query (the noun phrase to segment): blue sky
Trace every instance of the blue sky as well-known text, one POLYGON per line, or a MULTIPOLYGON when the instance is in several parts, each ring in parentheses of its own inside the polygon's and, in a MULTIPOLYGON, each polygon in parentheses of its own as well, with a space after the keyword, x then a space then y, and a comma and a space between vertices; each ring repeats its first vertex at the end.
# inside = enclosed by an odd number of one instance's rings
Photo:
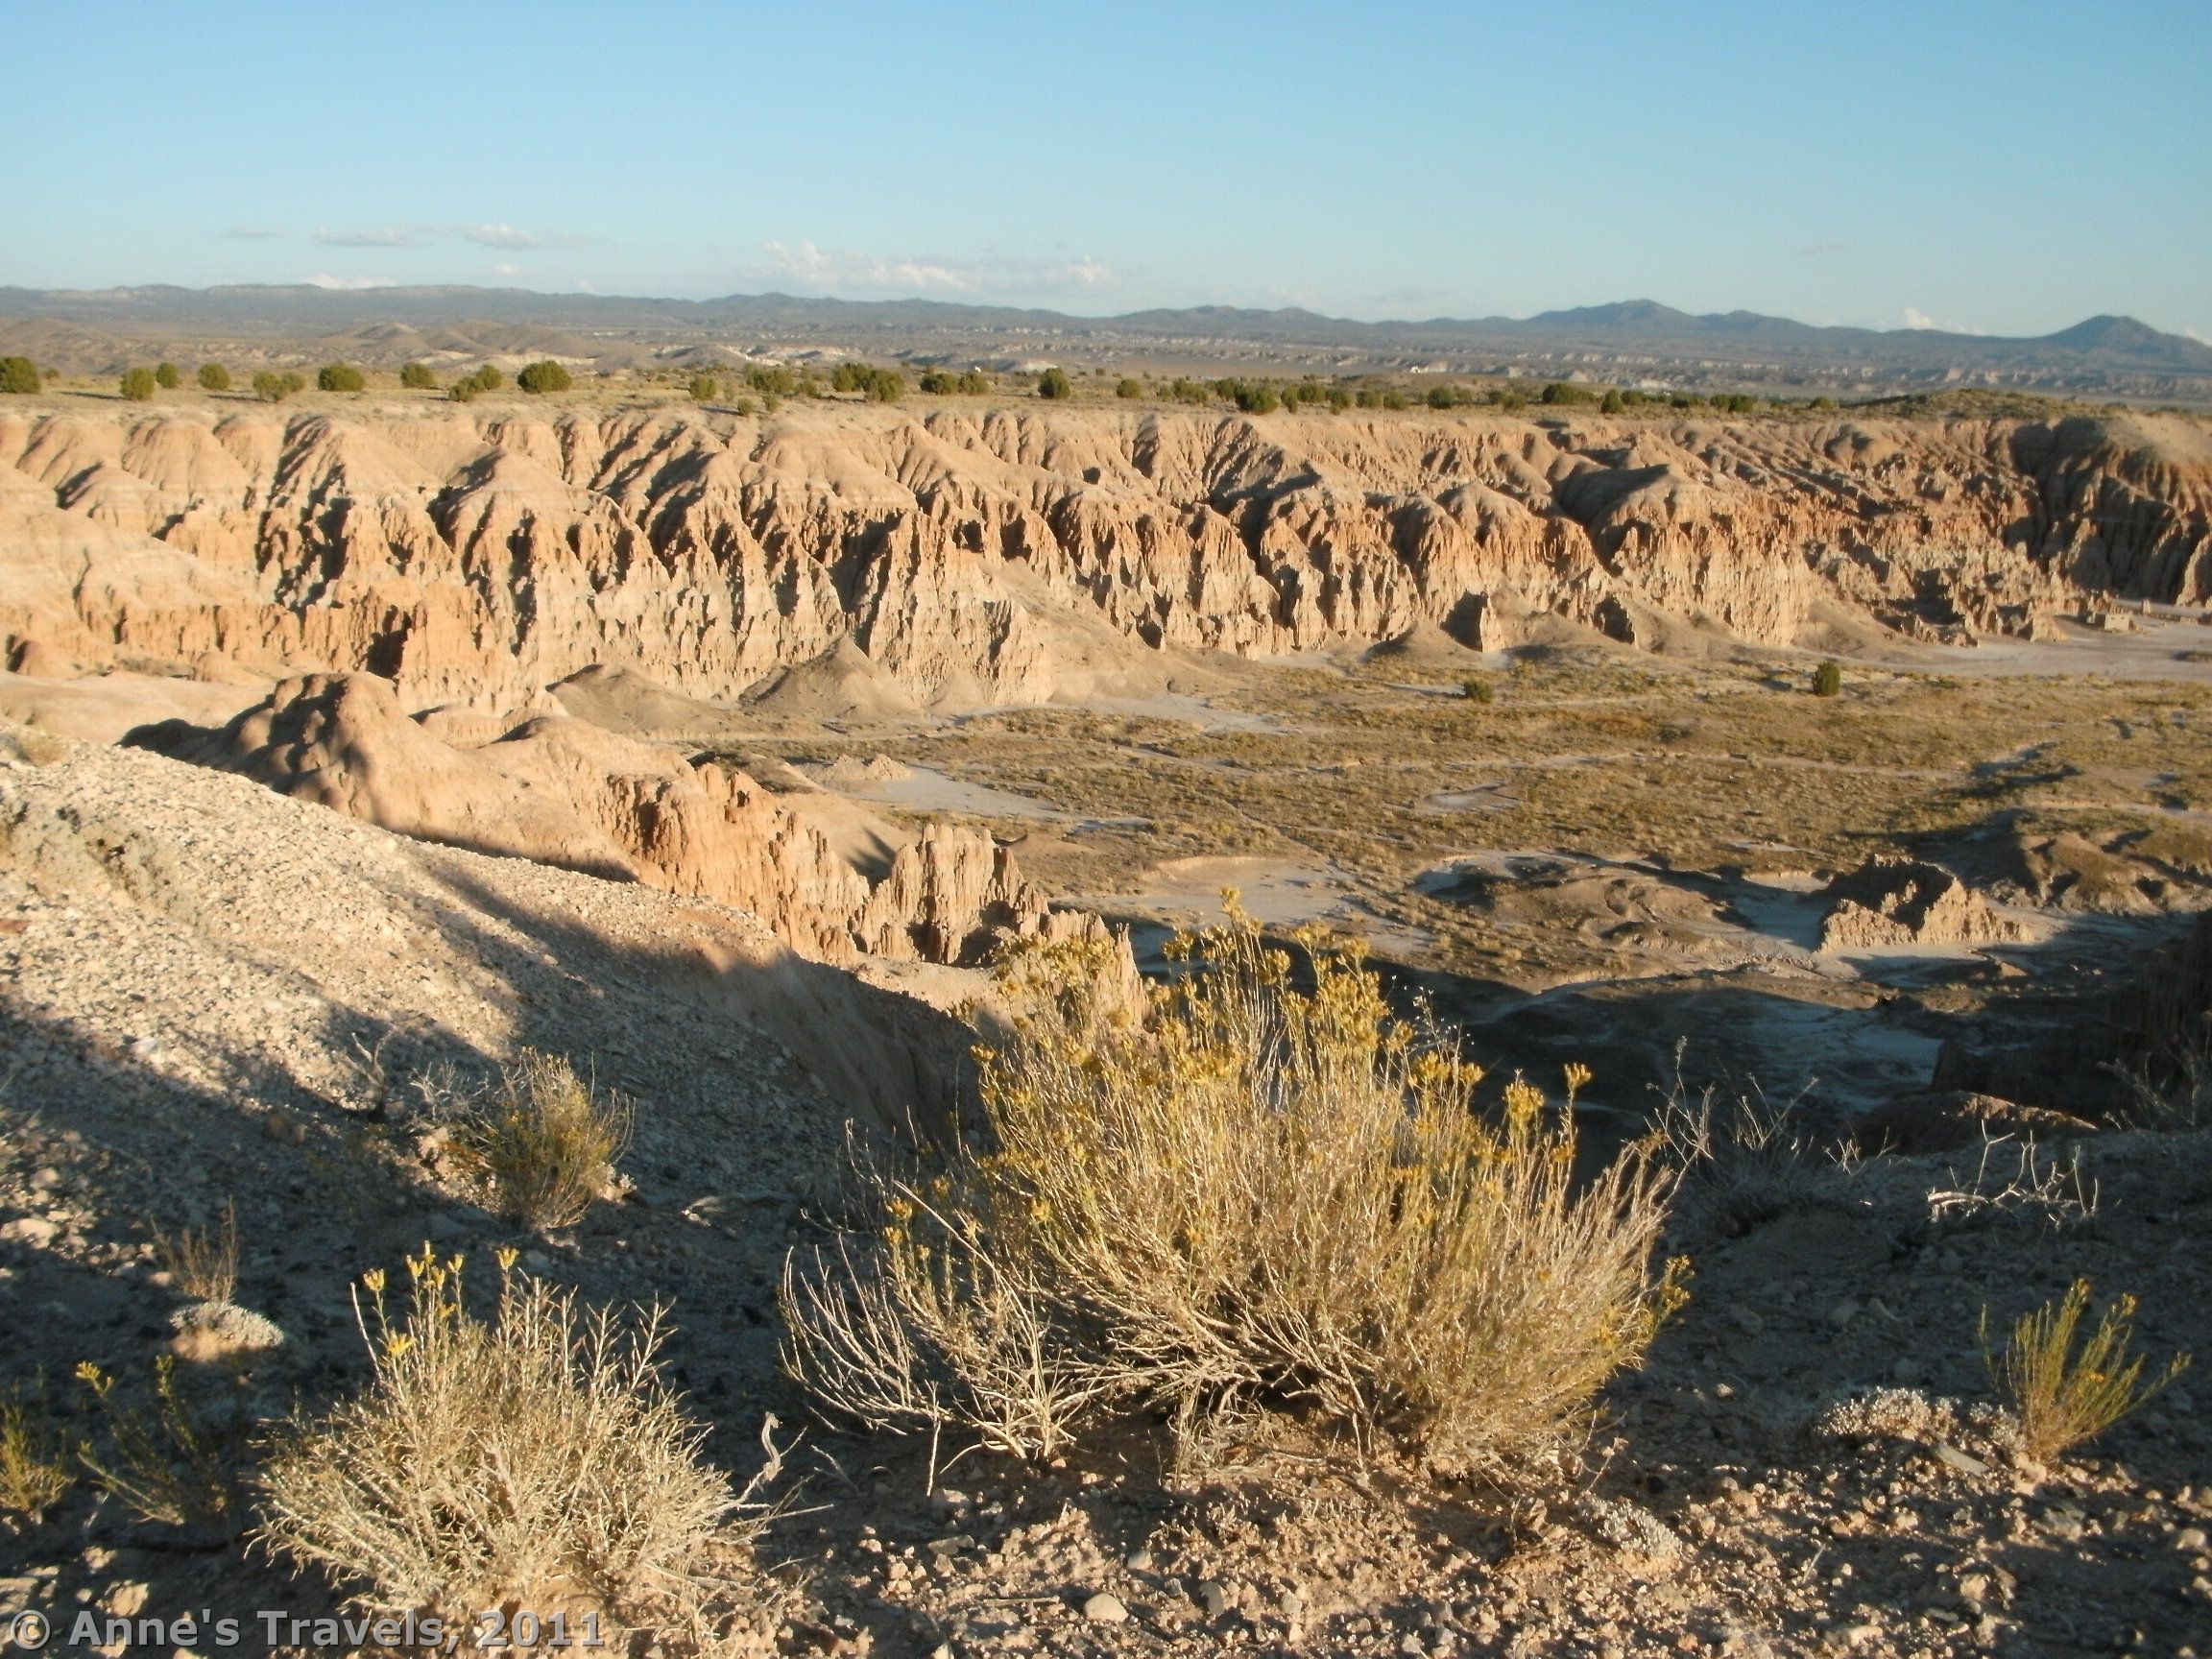
POLYGON ((1696 311, 1743 307, 1823 322, 2040 334, 2107 310, 2212 340, 2212 3, 1709 5, 1119 4, 596 4, 39 3, 0 0, 10 90, 0 102, 0 283, 81 287, 163 281, 456 282, 693 297, 757 290, 1032 303, 1086 314, 1196 302, 1293 305, 1367 318, 1507 314, 1643 296, 1696 311))

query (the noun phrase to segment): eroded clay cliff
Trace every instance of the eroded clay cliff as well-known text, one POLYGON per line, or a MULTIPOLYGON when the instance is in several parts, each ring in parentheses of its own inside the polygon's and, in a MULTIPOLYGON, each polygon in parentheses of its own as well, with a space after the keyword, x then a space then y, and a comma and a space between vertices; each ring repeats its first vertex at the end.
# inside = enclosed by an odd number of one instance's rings
POLYGON ((132 733, 133 744, 253 778, 281 792, 421 839, 542 862, 748 909, 806 955, 838 962, 864 956, 954 964, 979 964, 1006 940, 1101 932, 1094 916, 1051 912, 1043 894, 1022 878, 1010 853, 976 831, 931 824, 910 838, 885 827, 896 845, 887 870, 875 881, 845 859, 819 828, 749 777, 563 715, 538 715, 480 743, 448 742, 404 713, 390 683, 369 674, 310 675, 279 683, 268 699, 216 731, 172 721, 132 733))
POLYGON ((1168 646, 1266 653, 1384 639, 1430 621, 1473 645, 1511 645, 1554 613, 1642 643, 1692 625, 1761 643, 1820 643, 1841 619, 1934 639, 2032 632, 2089 598, 2212 599, 2212 442, 2179 416, 2049 421, 1522 420, 1502 415, 1241 417, 1175 412, 908 410, 798 403, 766 420, 638 410, 476 411, 359 402, 341 411, 197 404, 123 414, 28 400, 0 413, 0 637, 43 661, 198 663, 201 673, 364 668, 393 680, 409 709, 460 701, 510 712, 594 663, 641 671, 685 695, 725 700, 766 685, 778 671, 844 651, 832 677, 850 685, 854 652, 918 704, 1023 702, 1161 684, 1168 646))

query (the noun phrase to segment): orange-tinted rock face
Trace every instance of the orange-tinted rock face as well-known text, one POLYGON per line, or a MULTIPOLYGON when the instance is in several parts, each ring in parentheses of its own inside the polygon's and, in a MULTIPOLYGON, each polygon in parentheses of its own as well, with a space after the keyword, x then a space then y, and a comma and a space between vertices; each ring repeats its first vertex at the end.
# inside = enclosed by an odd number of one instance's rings
POLYGON ((545 685, 596 663, 635 668, 689 696, 726 699, 850 640, 921 704, 1034 701, 1156 673, 1162 644, 1260 653, 1384 639, 1430 621, 1486 647, 1515 643, 1531 616, 1553 613, 1638 640, 1691 622, 1748 640, 1788 644, 1840 610, 1921 638, 2029 633, 2089 595, 2212 601, 2212 441, 2178 416, 2047 421, 1603 421, 1046 411, 985 415, 798 404, 762 422, 638 410, 536 416, 444 412, 88 414, 25 404, 0 416, 0 635, 93 668, 121 660, 227 660, 252 669, 366 668, 394 680, 403 704, 528 708, 545 685))

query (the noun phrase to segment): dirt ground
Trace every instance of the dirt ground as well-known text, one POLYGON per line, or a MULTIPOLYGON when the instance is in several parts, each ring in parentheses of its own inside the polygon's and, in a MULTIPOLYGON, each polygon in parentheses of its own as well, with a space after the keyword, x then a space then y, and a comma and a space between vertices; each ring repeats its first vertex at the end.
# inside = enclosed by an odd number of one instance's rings
MULTIPOLYGON (((636 887, 417 844, 155 756, 45 738, 0 769, 0 955, 9 1082, 0 1095, 0 1382, 66 1447, 110 1431, 74 1369, 92 1360, 141 1403, 185 1303, 156 1243, 235 1204, 243 1248, 236 1302, 276 1323, 285 1341, 241 1364, 186 1369, 186 1387, 273 1414, 358 1387, 367 1369, 347 1286, 428 1240, 481 1263, 512 1245, 525 1269, 601 1302, 671 1302, 670 1375, 708 1428, 707 1455, 740 1482, 758 1467, 764 1419, 803 1431, 761 1557, 796 1596, 783 1650, 904 1654, 2212 1654, 2212 1431, 2198 1374, 2056 1469, 2022 1468, 1990 1427, 1982 1310, 2000 1328, 2080 1278, 2137 1297, 2143 1351, 2212 1353, 2202 1244, 2212 1214, 2212 1145, 2203 1131, 2087 1135, 1931 1155, 1728 1163, 1685 1192, 1669 1250, 1693 1260, 1691 1303, 1600 1403, 1583 1473, 1535 1497, 1473 1488, 1351 1456, 1294 1424, 1254 1419, 1193 1447, 1140 1417, 1052 1467, 821 1425, 777 1369, 774 1281, 786 1249, 826 1238, 855 1093, 898 1078, 838 1067, 911 1043, 875 1002, 787 965, 749 918, 636 887), (531 1044, 575 1055, 640 1103, 626 1193, 571 1229, 527 1237, 495 1220, 440 1159, 419 1083, 531 1044)), ((1568 1057, 1596 1068, 1594 1120, 1642 1121, 1684 1036, 1686 1080, 1793 1097, 1812 1125, 1919 1087, 1954 1041, 2076 1021, 2203 902, 2212 866, 2212 691, 2185 680, 2012 679, 1857 667, 1830 702, 1781 662, 1679 664, 1566 654, 1495 667, 1492 704, 1356 663, 1260 670, 1196 709, 1035 709, 945 721, 761 731, 751 747, 889 809, 984 823, 1048 886, 1159 932, 1236 884, 1284 926, 1313 916, 1369 934, 1391 984, 1466 1021, 1477 1058, 1548 1080, 1568 1057), (1823 956, 1809 893, 1877 846, 1943 856, 1973 875, 2030 933, 2008 944, 1823 956)), ((0 1532, 0 1609, 152 1617, 202 1610, 252 1613, 328 1614, 337 1592, 252 1548, 232 1522, 192 1529, 142 1522, 83 1479, 41 1521, 0 1532)))

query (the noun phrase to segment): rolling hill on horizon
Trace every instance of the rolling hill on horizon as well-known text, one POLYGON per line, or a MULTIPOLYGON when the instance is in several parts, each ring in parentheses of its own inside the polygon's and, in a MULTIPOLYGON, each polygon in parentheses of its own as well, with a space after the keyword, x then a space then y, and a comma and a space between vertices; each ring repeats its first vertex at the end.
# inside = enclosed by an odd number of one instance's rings
POLYGON ((156 283, 90 291, 0 287, 0 344, 103 371, 121 347, 190 338, 347 345, 372 360, 416 349, 425 333, 451 337, 451 349, 567 351, 624 363, 693 343, 738 347, 834 346, 925 361, 967 357, 1010 361, 1056 352, 1096 361, 1208 362, 1257 357, 1265 365, 1348 372, 1575 373, 1588 377, 1870 391, 1954 384, 2212 402, 2212 346, 2121 316, 2098 315, 2042 337, 2007 337, 1928 328, 1877 329, 1818 325, 1745 310, 1695 315, 1645 298, 1508 317, 1356 321, 1291 307, 1268 310, 1207 304, 1087 318, 1049 310, 918 299, 854 301, 768 293, 690 300, 445 285, 338 289, 306 284, 232 284, 198 289, 156 283))

